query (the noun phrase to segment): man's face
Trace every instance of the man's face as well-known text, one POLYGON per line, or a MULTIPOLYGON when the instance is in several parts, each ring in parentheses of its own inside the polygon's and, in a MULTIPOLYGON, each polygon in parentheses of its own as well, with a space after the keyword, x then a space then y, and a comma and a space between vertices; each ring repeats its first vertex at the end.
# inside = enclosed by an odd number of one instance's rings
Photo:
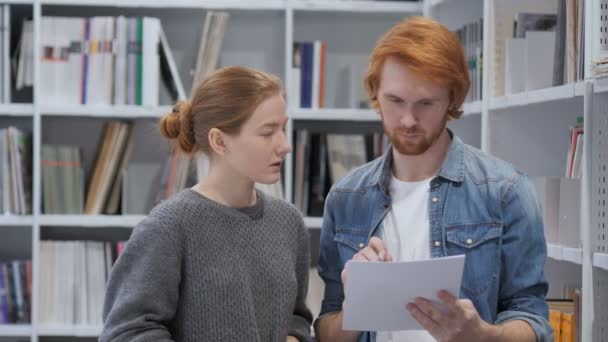
POLYGON ((445 129, 448 118, 447 110, 450 104, 449 89, 421 75, 413 72, 410 68, 401 63, 397 59, 389 57, 385 62, 381 74, 381 78, 378 93, 378 100, 384 129, 393 146, 402 155, 420 155, 429 149, 437 140, 445 129))

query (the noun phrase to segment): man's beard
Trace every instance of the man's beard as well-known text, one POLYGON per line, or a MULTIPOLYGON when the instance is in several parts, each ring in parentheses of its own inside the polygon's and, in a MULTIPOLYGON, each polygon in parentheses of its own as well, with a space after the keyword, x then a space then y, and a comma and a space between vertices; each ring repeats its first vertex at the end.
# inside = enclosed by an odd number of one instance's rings
POLYGON ((390 132, 384 125, 384 129, 392 145, 400 154, 413 156, 422 154, 428 150, 439 138, 445 129, 447 124, 448 119, 447 114, 439 126, 429 134, 420 128, 416 127, 412 129, 397 129, 390 132), (413 142, 403 141, 399 134, 420 134, 416 139, 417 141, 413 142))

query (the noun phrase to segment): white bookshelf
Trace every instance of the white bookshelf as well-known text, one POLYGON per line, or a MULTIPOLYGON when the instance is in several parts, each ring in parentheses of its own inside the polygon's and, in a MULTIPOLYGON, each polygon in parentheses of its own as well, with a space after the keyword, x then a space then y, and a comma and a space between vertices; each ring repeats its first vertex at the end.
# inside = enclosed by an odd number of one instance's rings
MULTIPOLYGON (((171 2, 170 7, 165 3, 153 0, 101 0, 97 1, 73 0, 41 0, 41 5, 78 6, 96 6, 126 8, 182 8, 223 9, 250 10, 280 10, 291 9, 305 11, 334 12, 389 13, 400 12, 422 12, 421 4, 416 2, 370 1, 313 0, 261 0, 257 1, 237 0, 176 0, 171 2)), ((26 0, 22 3, 28 3, 26 0)))
MULTIPOLYGON (((176 0, 169 3, 152 0, 38 0, 24 1, 8 0, 12 4, 31 4, 34 23, 34 45, 39 47, 41 34, 39 23, 42 15, 95 16, 101 6, 104 15, 155 16, 160 18, 175 57, 181 77, 186 87, 190 85, 192 64, 196 55, 206 10, 227 10, 231 15, 220 55, 220 66, 237 63, 272 72, 282 77, 288 90, 289 79, 285 71, 291 64, 291 49, 293 41, 328 40, 328 81, 326 109, 295 109, 289 111, 289 124, 292 128, 295 121, 319 121, 346 126, 354 122, 379 124, 379 115, 370 109, 350 109, 333 102, 339 95, 333 93, 340 85, 331 70, 341 68, 342 62, 353 63, 362 71, 370 47, 383 32, 408 15, 421 14, 423 4, 415 2, 380 1, 296 0, 176 0), (343 48, 356 55, 356 59, 341 55, 343 48), (361 23, 365 26, 356 31, 361 23)), ((57 105, 40 102, 40 50, 34 49, 34 99, 32 104, 14 104, 0 105, 0 123, 14 124, 15 120, 24 128, 33 132, 33 214, 25 217, 0 216, 0 227, 11 234, 22 232, 32 242, 23 248, 30 249, 34 271, 33 284, 32 326, 0 326, 0 336, 29 336, 32 342, 55 337, 78 338, 97 337, 102 329, 98 326, 62 326, 46 325, 38 320, 39 305, 38 290, 43 284, 39 283, 37 272, 40 264, 39 246, 42 239, 54 239, 52 234, 79 239, 83 236, 121 236, 146 217, 141 215, 47 215, 42 211, 41 146, 50 143, 81 145, 85 172, 91 167, 103 122, 110 120, 136 120, 134 131, 135 141, 133 158, 163 162, 167 143, 159 137, 155 121, 163 114, 171 111, 171 104, 161 100, 161 106, 152 108, 133 106, 57 105)), ((305 217, 305 225, 312 229, 320 229, 322 221, 321 217, 305 217)), ((291 173, 287 171, 285 179, 287 194, 293 181, 291 173)))
POLYGON ((77 106, 43 106, 40 111, 42 116, 46 117, 55 116, 63 116, 86 117, 128 119, 146 118, 157 119, 162 115, 172 110, 171 106, 150 107, 134 106, 113 106, 79 105, 77 106))
POLYGON ((372 110, 364 109, 296 109, 288 116, 293 120, 303 120, 326 121, 349 121, 378 122, 380 121, 380 117, 378 113, 372 110))
MULTIPOLYGON (((205 10, 216 9, 229 10, 232 16, 228 24, 228 30, 219 64, 244 61, 247 65, 276 73, 283 78, 287 89, 290 85, 291 47, 293 42, 327 38, 329 48, 344 45, 332 56, 332 69, 338 69, 342 61, 364 64, 368 53, 380 34, 407 15, 425 13, 434 17, 453 29, 484 16, 484 37, 489 37, 494 25, 489 8, 496 0, 425 0, 420 2, 313 0, 176 0, 169 3, 155 0, 4 0, 9 4, 33 4, 33 20, 40 20, 42 9, 59 13, 67 11, 74 15, 95 15, 94 8, 102 7, 112 15, 126 13, 137 15, 138 11, 161 17, 185 84, 189 83, 189 72, 197 44, 185 31, 201 31, 205 10), (264 29, 264 35, 250 36, 252 29, 264 29)), ((561 175, 559 168, 565 163, 565 147, 552 147, 563 144, 559 137, 567 134, 568 122, 584 113, 586 125, 598 111, 584 106, 591 96, 586 90, 588 81, 505 96, 492 96, 490 92, 491 48, 487 38, 484 50, 483 100, 463 104, 464 117, 455 121, 455 133, 475 136, 483 150, 511 162, 534 175, 561 175), (526 144, 538 145, 538 151, 525 149, 526 144), (509 137, 517 137, 518 142, 508 141, 509 137)), ((111 216, 107 215, 46 215, 40 212, 41 194, 39 159, 42 133, 48 121, 65 120, 100 122, 107 119, 147 119, 151 122, 170 110, 171 106, 148 108, 128 106, 55 106, 36 102, 32 104, 0 104, 0 122, 18 120, 26 122, 34 133, 34 214, 26 217, 0 216, 0 227, 33 227, 22 230, 32 235, 32 258, 35 270, 40 262, 37 249, 44 229, 48 227, 131 228, 145 217, 138 215, 111 216)), ((590 313, 600 305, 608 308, 608 299, 596 305, 592 296, 602 289, 594 285, 593 273, 608 271, 608 255, 592 251, 591 224, 583 224, 583 241, 580 249, 548 244, 548 256, 559 263, 579 265, 576 273, 561 278, 575 277, 583 280, 584 312, 583 341, 592 341, 591 335, 598 323, 608 326, 608 322, 586 323, 590 313)), ((328 74, 329 108, 307 109, 294 108, 289 110, 288 135, 290 140, 296 125, 302 122, 320 121, 322 125, 376 124, 380 122, 379 115, 370 109, 349 109, 336 102, 339 85, 336 75, 328 74)), ((30 336, 32 342, 37 342, 39 337, 56 336, 97 337, 101 327, 41 326, 35 321, 33 326, 0 326, 0 336, 30 336)), ((288 157, 285 167, 285 194, 291 199, 293 187, 293 161, 288 157)), ((587 221, 600 210, 591 204, 582 204, 581 209, 583 219, 587 221)), ((322 217, 304 217, 307 228, 318 229, 322 226, 322 217)), ((595 83, 595 97, 608 91, 608 80, 599 80, 595 83)), ((595 40, 597 23, 592 23, 585 38, 588 47, 595 40)), ((596 52, 590 46, 586 59, 587 65, 596 52)), ((599 0, 590 0, 588 6, 599 7, 599 0)), ((34 276, 33 290, 42 286, 34 276)), ((35 31, 35 42, 40 42, 40 32, 35 31)), ((587 170, 584 177, 589 183, 591 170, 587 170)), ((154 151, 157 145, 155 140, 148 148, 154 151)), ((34 301, 33 314, 40 310, 34 301)), ((585 146, 597 144, 595 139, 585 146)), ((40 71, 36 62, 35 73, 40 71)))
POLYGON ((34 0, 3 0, 2 3, 12 5, 32 5, 34 2, 34 0))
POLYGON ((261 0, 257 1, 235 0, 203 0, 199 1, 193 0, 178 0, 172 1, 170 5, 159 1, 151 0, 101 0, 97 1, 75 0, 42 0, 41 4, 47 6, 51 5, 58 6, 75 6, 79 7, 88 6, 117 7, 115 8, 175 8, 198 9, 229 9, 262 10, 283 10, 286 6, 286 0, 261 0))
POLYGON ((38 327, 37 332, 38 336, 58 336, 81 337, 98 337, 101 332, 102 328, 101 326, 52 326, 45 325, 38 327))
POLYGON ((24 118, 32 117, 34 112, 33 105, 29 104, 0 104, 0 116, 26 117, 24 118))
POLYGON ((307 227, 311 229, 318 229, 322 228, 322 217, 304 217, 304 222, 307 227))
POLYGON ((516 108, 535 104, 550 103, 561 101, 565 101, 583 96, 583 83, 574 83, 555 87, 525 92, 499 97, 494 97, 490 99, 489 110, 500 110, 516 108))
POLYGON ((4 324, 0 324, 0 337, 26 337, 32 335, 32 325, 26 325, 18 324, 14 325, 4 324))
POLYGON ((421 4, 417 2, 376 1, 351 1, 329 0, 287 0, 286 5, 296 10, 307 11, 341 12, 384 13, 411 13, 422 12, 421 4))
POLYGON ((32 225, 34 221, 33 216, 29 215, 0 215, 0 227, 3 226, 30 226, 32 225))
POLYGON ((482 101, 480 100, 481 101, 468 102, 463 104, 462 111, 463 109, 463 116, 476 115, 481 115, 482 111, 482 101))
POLYGON ((549 258, 559 261, 567 261, 578 265, 582 265, 582 248, 574 248, 561 246, 552 244, 547 244, 547 253, 549 258))
POLYGON ((76 227, 89 227, 94 228, 119 227, 132 228, 146 217, 142 215, 41 215, 39 219, 39 224, 42 226, 76 227))
POLYGON ((606 271, 608 271, 608 254, 604 253, 593 253, 593 266, 602 269, 606 271))

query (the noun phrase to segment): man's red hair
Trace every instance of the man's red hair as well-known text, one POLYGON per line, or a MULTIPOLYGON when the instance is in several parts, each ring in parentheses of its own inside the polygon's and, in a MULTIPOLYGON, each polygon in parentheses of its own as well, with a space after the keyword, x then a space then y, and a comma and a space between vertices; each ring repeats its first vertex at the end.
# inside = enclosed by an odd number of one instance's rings
POLYGON ((372 108, 379 109, 378 92, 381 74, 384 63, 388 57, 394 57, 413 71, 444 86, 449 87, 451 104, 448 110, 449 115, 453 120, 463 115, 459 109, 464 101, 470 85, 470 78, 467 64, 461 44, 455 34, 449 31, 446 27, 431 19, 417 16, 409 18, 397 24, 380 39, 371 54, 365 78, 365 86, 372 108))

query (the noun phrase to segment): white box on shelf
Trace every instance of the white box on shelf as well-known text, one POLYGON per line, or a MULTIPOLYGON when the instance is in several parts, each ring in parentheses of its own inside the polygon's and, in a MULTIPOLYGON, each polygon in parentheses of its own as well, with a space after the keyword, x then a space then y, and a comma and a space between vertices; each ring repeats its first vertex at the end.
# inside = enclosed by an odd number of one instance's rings
POLYGON ((522 92, 526 90, 526 43, 525 39, 519 38, 509 38, 506 43, 505 83, 505 93, 508 95, 522 92))
POLYGON ((560 177, 533 177, 532 181, 536 189, 537 194, 541 207, 544 224, 545 235, 547 242, 555 244, 559 242, 558 222, 560 199, 560 177))
POLYGON ((526 80, 526 90, 530 90, 546 88, 552 86, 553 78, 553 66, 555 46, 555 32, 535 31, 528 31, 525 38, 526 80))
POLYGON ((581 188, 579 179, 569 179, 563 178, 560 180, 559 197, 559 204, 558 237, 559 245, 566 247, 580 248, 581 242, 580 213, 580 192, 581 188))

